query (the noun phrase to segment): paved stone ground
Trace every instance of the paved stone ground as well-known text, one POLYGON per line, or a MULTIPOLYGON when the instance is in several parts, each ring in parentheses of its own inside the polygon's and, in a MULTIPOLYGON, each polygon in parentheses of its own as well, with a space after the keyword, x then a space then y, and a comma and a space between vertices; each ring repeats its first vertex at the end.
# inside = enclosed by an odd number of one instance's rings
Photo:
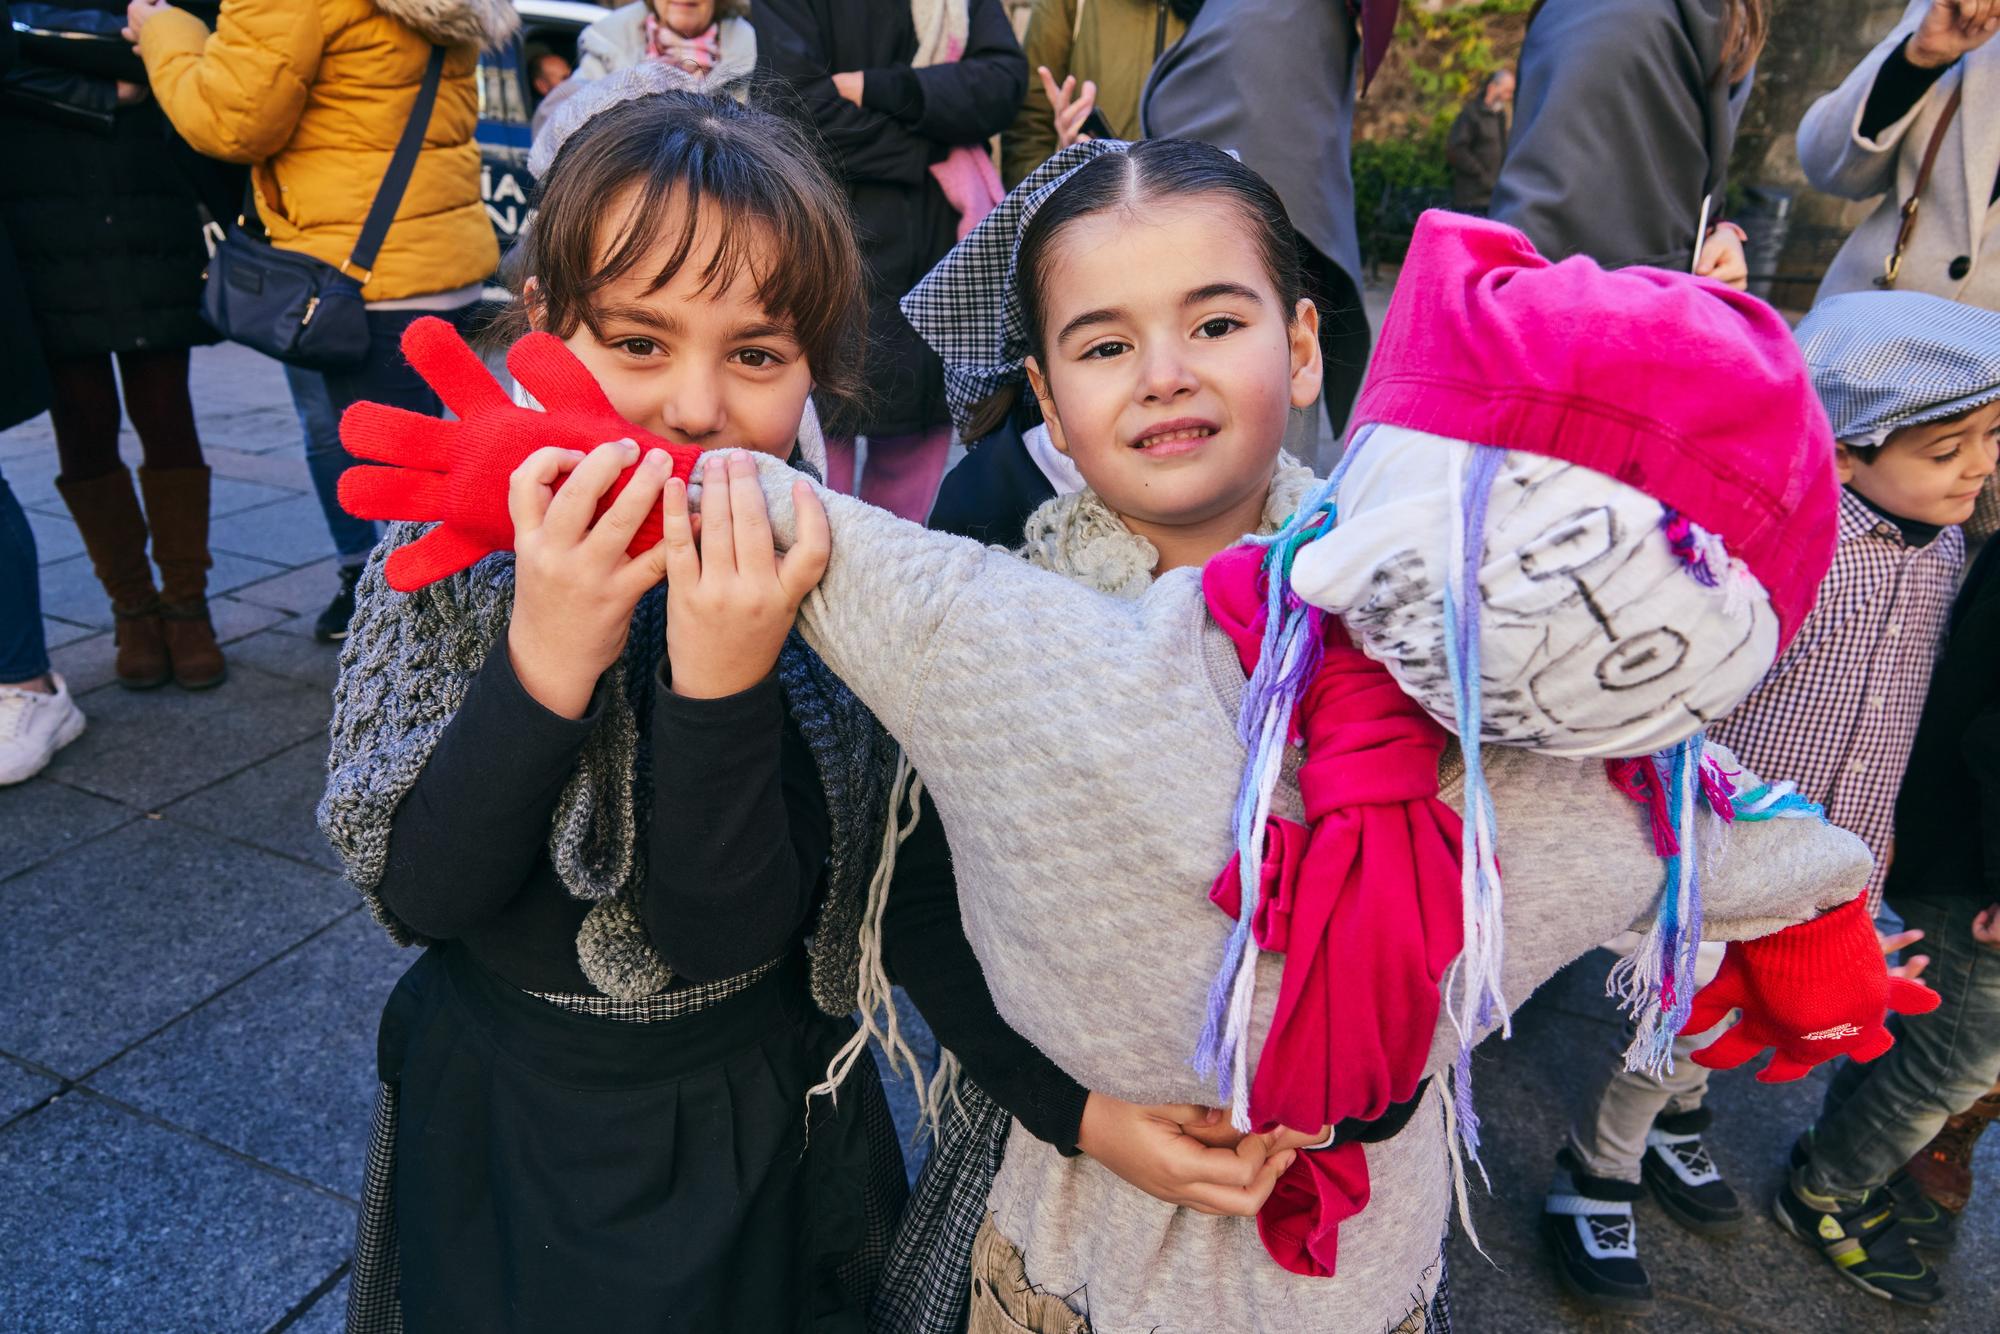
MULTIPOLYGON (((45 419, 0 435, 0 468, 27 507, 38 537, 50 643, 90 719, 90 730, 33 783, 0 791, 0 918, 8 984, 0 1001, 0 1331, 337 1331, 372 1094, 372 1041, 380 1003, 407 961, 367 920, 313 827, 335 653, 310 641, 310 622, 332 589, 331 559, 278 368, 237 348, 198 352, 194 388, 215 482, 215 617, 231 658, 231 681, 217 692, 128 694, 110 683, 109 615, 53 486, 54 455, 45 419)), ((1451 1248, 1458 1328, 1476 1333, 1593 1325, 1555 1295, 1532 1229, 1561 1109, 1613 1046, 1617 1030, 1587 965, 1526 1007, 1511 1045, 1488 1044, 1479 1067, 1495 1192, 1475 1205, 1491 1264, 1457 1237, 1451 1248)), ((1737 1241, 1709 1244, 1682 1234, 1646 1203, 1640 1224, 1665 1301, 1650 1327, 1661 1331, 1900 1328, 1920 1323, 1841 1285, 1761 1215, 1737 1241)), ((1808 1119, 1822 1081, 1766 1090, 1740 1074, 1718 1079, 1719 1155, 1760 1201, 1768 1197, 1788 1137, 1808 1119)), ((1984 1297, 2000 1277, 2000 1189, 1981 1197, 1947 1273, 1959 1298, 1922 1326, 1936 1332, 1994 1328, 1984 1297)))

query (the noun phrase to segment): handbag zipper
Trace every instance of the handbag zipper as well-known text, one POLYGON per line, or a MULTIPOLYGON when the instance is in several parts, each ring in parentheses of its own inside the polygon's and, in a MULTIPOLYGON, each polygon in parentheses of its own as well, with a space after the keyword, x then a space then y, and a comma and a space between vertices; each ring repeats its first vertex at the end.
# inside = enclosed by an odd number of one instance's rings
POLYGON ((320 298, 315 295, 310 297, 301 322, 302 327, 308 325, 313 317, 320 302, 320 298))

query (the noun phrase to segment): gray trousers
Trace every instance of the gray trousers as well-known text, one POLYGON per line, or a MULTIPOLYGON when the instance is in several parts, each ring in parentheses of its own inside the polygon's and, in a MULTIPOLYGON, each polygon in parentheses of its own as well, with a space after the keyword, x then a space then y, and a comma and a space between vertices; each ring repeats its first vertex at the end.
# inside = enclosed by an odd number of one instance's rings
MULTIPOLYGON (((1647 1134, 1660 1114, 1692 1111, 1701 1105, 1711 1072, 1689 1059, 1691 1052, 1707 1045, 1716 1032, 1680 1036, 1674 1041, 1672 1071, 1660 1078, 1625 1070, 1623 1053, 1633 1034, 1628 1024, 1614 1051, 1604 1078, 1580 1106, 1569 1131, 1568 1145, 1582 1170, 1595 1177, 1639 1183, 1647 1134)), ((1721 943, 1704 943, 1697 961, 1696 986, 1706 985, 1720 966, 1723 949, 1721 943)))
POLYGON ((1815 1129, 1811 1158, 1800 1173, 1799 1185, 1818 1194, 1851 1200, 1882 1184, 1940 1130, 1949 1116, 1967 1109, 2000 1078, 2000 951, 1973 939, 1970 922, 1985 905, 1973 899, 1928 899, 1905 897, 1892 904, 1907 926, 1927 933, 1919 948, 1933 960, 1921 978, 1939 993, 1942 1004, 1930 1014, 1889 1019, 1896 1046, 1871 1063, 1840 1062, 1815 1129))

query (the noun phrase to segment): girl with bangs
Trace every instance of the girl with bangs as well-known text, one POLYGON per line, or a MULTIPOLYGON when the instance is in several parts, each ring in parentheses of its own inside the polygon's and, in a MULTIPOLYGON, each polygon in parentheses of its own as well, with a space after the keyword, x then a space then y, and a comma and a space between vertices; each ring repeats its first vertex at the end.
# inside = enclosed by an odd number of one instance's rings
MULTIPOLYGON (((808 1098, 854 1033, 858 925, 884 834, 895 751, 872 717, 792 632, 793 616, 829 557, 824 516, 800 482, 808 538, 779 558, 749 458, 705 470, 695 511, 671 454, 736 447, 808 466, 817 443, 807 399, 853 400, 860 380, 861 268, 840 194, 797 129, 767 114, 677 91, 656 65, 593 86, 569 100, 537 149, 543 190, 512 315, 517 379, 551 408, 585 399, 674 447, 538 448, 505 482, 514 548, 406 596, 389 587, 384 565, 437 555, 447 534, 399 524, 370 560, 336 695, 330 777, 319 820, 378 919, 399 943, 427 946, 387 1003, 378 1039, 379 1100, 348 1312, 349 1330, 859 1330, 905 1189, 900 1153, 872 1061, 808 1098)), ((404 347, 469 429, 503 393, 446 325, 417 327, 404 347)))

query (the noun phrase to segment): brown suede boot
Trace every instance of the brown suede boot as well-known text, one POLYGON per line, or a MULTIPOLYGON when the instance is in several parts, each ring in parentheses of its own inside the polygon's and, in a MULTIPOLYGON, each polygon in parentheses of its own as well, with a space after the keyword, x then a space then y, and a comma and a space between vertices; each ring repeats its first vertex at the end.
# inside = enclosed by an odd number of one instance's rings
POLYGON ((95 572, 110 601, 115 618, 115 678, 127 689, 150 689, 162 685, 173 676, 161 616, 161 604, 146 553, 148 532, 129 473, 122 465, 113 473, 79 482, 58 478, 56 486, 78 527, 95 572))
POLYGON ((1965 1112, 1952 1116, 1934 1139, 1908 1161, 1904 1169, 1929 1199, 1948 1212, 1957 1215, 1966 1207, 1973 1186, 1972 1159, 1974 1148, 1987 1127, 2000 1117, 2000 1084, 1996 1086, 1965 1112))
POLYGON ((208 548, 210 473, 209 468, 154 469, 142 467, 138 472, 153 543, 153 559, 160 572, 163 626, 174 682, 189 690, 207 689, 223 682, 227 666, 214 635, 205 597, 206 573, 213 563, 208 548))

